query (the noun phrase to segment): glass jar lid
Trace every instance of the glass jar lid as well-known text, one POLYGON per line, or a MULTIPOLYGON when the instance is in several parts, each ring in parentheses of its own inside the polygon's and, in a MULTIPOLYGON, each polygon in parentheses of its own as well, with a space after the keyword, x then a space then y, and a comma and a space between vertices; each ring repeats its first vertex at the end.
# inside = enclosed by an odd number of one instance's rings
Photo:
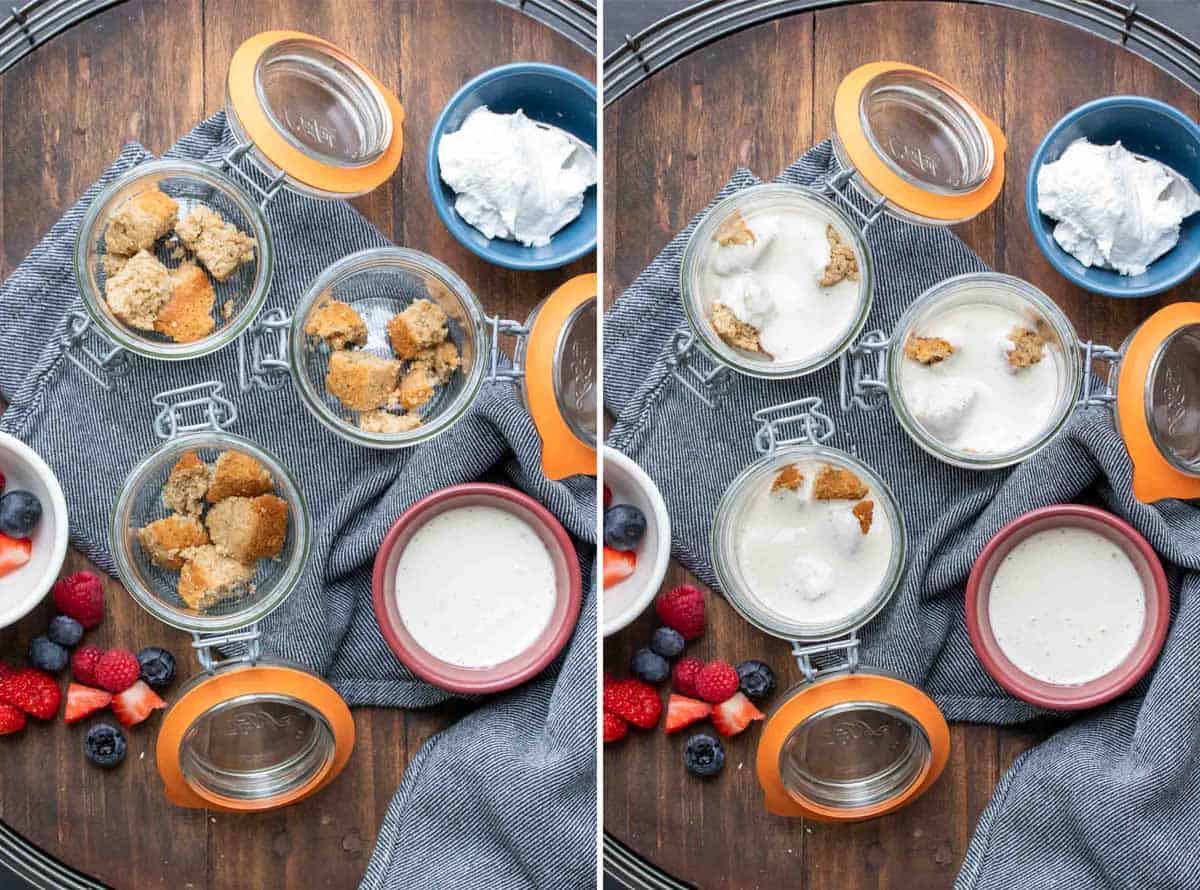
POLYGON ((190 680, 164 718, 157 744, 157 762, 169 798, 178 805, 243 812, 278 808, 303 799, 330 782, 344 766, 353 747, 354 727, 347 705, 327 683, 300 667, 271 659, 225 663, 190 680))
POLYGON ((874 817, 906 805, 930 787, 943 769, 949 753, 948 724, 932 700, 920 690, 896 678, 869 671, 842 671, 805 683, 790 692, 768 720, 758 747, 757 767, 770 812, 830 821, 854 821, 874 817))
POLYGON ((319 197, 347 197, 365 193, 385 182, 395 171, 401 158, 403 109, 395 95, 380 84, 360 63, 331 43, 301 32, 273 31, 255 35, 240 46, 231 61, 227 81, 229 123, 240 143, 253 145, 252 157, 268 176, 282 172, 296 190, 319 197))
POLYGON ((842 167, 856 170, 855 185, 872 200, 884 199, 897 216, 921 223, 945 225, 972 218, 996 201, 1003 183, 1005 142, 1002 131, 953 86, 925 69, 894 62, 877 62, 856 68, 840 83, 835 99, 836 146, 842 167))
POLYGON ((1145 391, 1147 423, 1157 448, 1171 465, 1189 475, 1200 476, 1200 324, 1190 324, 1175 331, 1159 348, 1151 364, 1145 391))

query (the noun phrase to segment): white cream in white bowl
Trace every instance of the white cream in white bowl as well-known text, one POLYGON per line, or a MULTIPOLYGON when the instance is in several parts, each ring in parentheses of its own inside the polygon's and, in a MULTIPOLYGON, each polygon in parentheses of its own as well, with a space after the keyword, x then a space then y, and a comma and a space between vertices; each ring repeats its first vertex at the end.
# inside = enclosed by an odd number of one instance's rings
MULTIPOLYGON (((633 460, 612 447, 603 446, 602 482, 612 492, 612 504, 626 503, 635 506, 646 516, 647 529, 636 550, 637 560, 635 571, 627 578, 602 591, 602 631, 606 637, 626 627, 644 612, 654 600, 666 576, 671 552, 671 527, 666 505, 655 483, 633 460)), ((602 587, 602 573, 597 565, 596 586, 602 587)))
POLYGON ((27 614, 41 601, 57 579, 66 556, 69 526, 66 502, 58 480, 39 455, 21 441, 6 433, 0 433, 0 470, 6 477, 5 491, 26 490, 35 495, 42 504, 42 516, 31 538, 33 544, 31 558, 27 564, 0 578, 0 628, 9 626, 27 614))

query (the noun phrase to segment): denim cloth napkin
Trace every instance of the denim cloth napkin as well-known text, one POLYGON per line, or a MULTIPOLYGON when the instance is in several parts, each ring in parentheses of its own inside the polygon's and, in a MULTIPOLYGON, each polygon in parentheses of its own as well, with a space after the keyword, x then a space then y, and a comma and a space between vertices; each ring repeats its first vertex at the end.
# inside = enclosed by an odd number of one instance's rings
MULTIPOLYGON (((681 256, 697 216, 629 287, 605 318, 604 389, 607 408, 617 419, 608 442, 640 463, 660 487, 672 516, 673 552, 697 576, 715 587, 707 540, 717 501, 735 476, 757 456, 752 443, 754 410, 807 396, 820 396, 838 424, 831 446, 852 449, 884 478, 899 499, 911 538, 906 577, 890 606, 861 632, 863 663, 885 668, 928 690, 950 720, 1011 724, 1037 716, 1039 710, 1006 694, 985 672, 974 656, 965 627, 963 589, 973 561, 998 528, 1024 511, 1091 493, 1144 534, 1166 562, 1174 601, 1173 626, 1154 675, 1117 703, 1081 716, 1019 759, 1002 780, 978 825, 956 885, 961 890, 996 890, 1200 887, 1200 510, 1178 501, 1141 505, 1130 494, 1131 465, 1107 409, 1078 410, 1065 430, 1041 453, 1014 469, 982 472, 953 468, 926 454, 907 437, 889 408, 839 414, 836 364, 800 380, 772 382, 735 374, 721 407, 711 411, 674 380, 665 362, 673 333, 686 327, 678 286, 681 256)), ((868 233, 877 275, 875 301, 867 327, 891 332, 904 308, 922 291, 948 276, 987 269, 980 259, 946 229, 918 227, 885 216, 868 233)), ((811 186, 836 170, 829 142, 814 147, 780 176, 779 180, 811 186)), ((718 195, 718 200, 759 180, 740 169, 718 195)))
MULTIPOLYGON (((151 155, 130 144, 97 183, 53 228, 0 290, 0 391, 10 403, 0 427, 34 447, 56 471, 71 509, 71 542, 105 571, 114 572, 107 542, 108 514, 123 479, 136 462, 159 443, 152 430, 154 393, 211 379, 222 380, 241 410, 232 430, 275 452, 296 476, 311 506, 314 542, 306 573, 286 603, 262 623, 265 649, 324 674, 351 705, 429 706, 450 696, 414 677, 389 650, 372 617, 370 575, 374 553, 387 529, 406 507, 430 491, 496 473, 545 504, 574 536, 586 577, 594 547, 594 478, 577 476, 562 483, 545 480, 540 469, 540 440, 512 385, 485 385, 473 409, 448 431, 430 443, 402 452, 368 450, 336 438, 307 413, 293 387, 238 395, 235 347, 189 362, 169 363, 128 356, 134 365, 109 393, 66 361, 61 343, 69 311, 82 308, 70 259, 82 213, 101 187, 151 155)), ((562 656, 537 679, 510 693, 494 697, 425 745, 409 766, 381 827, 363 886, 371 888, 576 888, 593 882, 595 847, 595 598, 585 581, 586 598, 576 633, 562 656)), ((292 308, 312 280, 333 261, 360 249, 387 245, 389 241, 345 202, 320 202, 284 191, 267 209, 277 251, 276 272, 267 307, 292 308)), ((221 113, 189 132, 167 155, 216 161, 233 146, 221 113)))

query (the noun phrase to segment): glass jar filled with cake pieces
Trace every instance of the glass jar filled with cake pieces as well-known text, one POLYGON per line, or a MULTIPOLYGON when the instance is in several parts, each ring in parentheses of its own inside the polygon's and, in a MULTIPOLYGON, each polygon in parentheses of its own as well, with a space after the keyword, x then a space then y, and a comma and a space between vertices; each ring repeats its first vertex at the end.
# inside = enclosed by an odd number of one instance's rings
POLYGON ((348 198, 372 190, 393 175, 401 157, 403 110, 396 97, 359 64, 333 44, 299 32, 266 32, 249 39, 236 51, 227 76, 227 118, 236 146, 216 164, 166 159, 139 164, 103 189, 87 210, 77 236, 74 268, 87 313, 72 318, 66 334, 71 361, 106 386, 126 351, 157 360, 185 360, 210 353, 230 343, 257 318, 273 276, 274 252, 265 208, 281 189, 322 199, 348 198), (116 348, 88 346, 96 332, 116 348))
POLYGON ((711 208, 690 236, 681 265, 680 294, 689 326, 676 335, 671 356, 672 373, 683 385, 710 404, 719 397, 729 370, 767 379, 791 379, 816 371, 841 355, 859 335, 871 308, 875 276, 868 234, 884 215, 914 224, 947 226, 970 219, 995 202, 1004 181, 1004 134, 954 87, 922 68, 882 61, 857 68, 842 81, 835 98, 834 170, 810 187, 780 183, 755 186, 731 194, 711 208))
POLYGON ((768 810, 776 814, 834 821, 857 821, 902 807, 932 786, 945 764, 949 749, 948 725, 931 699, 912 684, 859 663, 859 631, 888 604, 898 587, 905 568, 907 542, 903 514, 889 486, 875 471, 849 453, 825 445, 835 428, 820 399, 810 398, 757 411, 756 449, 762 455, 729 484, 716 509, 711 538, 712 562, 722 591, 736 611, 761 631, 789 641, 805 680, 785 694, 768 717, 756 753, 757 772, 768 810), (799 428, 799 435, 786 436, 788 428, 799 428))
POLYGON ((257 622, 284 603, 305 570, 311 541, 309 510, 296 480, 272 453, 226 430, 238 415, 219 382, 209 382, 158 394, 155 433, 164 441, 131 470, 114 505, 109 534, 117 575, 138 604, 165 623, 189 633, 202 670, 183 685, 162 719, 155 756, 168 798, 177 805, 234 812, 263 811, 296 802, 328 784, 344 766, 353 747, 354 729, 346 703, 323 679, 302 666, 261 654, 257 622))

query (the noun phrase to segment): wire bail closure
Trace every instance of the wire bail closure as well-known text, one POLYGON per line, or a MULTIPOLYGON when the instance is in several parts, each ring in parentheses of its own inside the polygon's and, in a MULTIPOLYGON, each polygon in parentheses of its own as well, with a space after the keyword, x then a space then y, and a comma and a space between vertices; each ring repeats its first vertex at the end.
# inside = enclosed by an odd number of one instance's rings
POLYGON ((716 408, 728 392, 730 380, 728 367, 715 361, 702 350, 691 330, 683 329, 675 332, 666 361, 671 374, 676 380, 710 409, 716 408))
POLYGON ((85 312, 71 311, 68 315, 68 326, 61 339, 64 349, 64 356, 92 380, 106 390, 112 391, 114 384, 107 378, 123 376, 129 371, 130 366, 126 351, 95 329, 93 321, 85 312))
POLYGON ((287 358, 290 328, 293 320, 282 308, 273 308, 262 314, 245 334, 237 341, 238 361, 238 384, 241 392, 247 392, 254 388, 266 391, 274 391, 283 388, 290 380, 290 368, 287 358))
POLYGON ((864 238, 870 229, 886 212, 887 198, 882 196, 875 200, 866 211, 860 209, 851 196, 851 191, 858 192, 852 181, 857 172, 855 167, 851 166, 840 170, 823 182, 823 191, 836 198, 862 222, 861 231, 864 238))
POLYGON ((761 455, 770 456, 780 446, 799 444, 825 444, 834 434, 837 428, 833 419, 825 410, 823 400, 819 397, 807 397, 761 409, 753 413, 752 418, 761 425, 754 435, 754 446, 761 455), (799 424, 802 431, 797 435, 788 438, 782 435, 782 429, 789 424, 799 424))
POLYGON ((220 169, 227 173, 258 198, 258 206, 265 211, 267 206, 285 185, 286 173, 282 171, 269 180, 265 187, 258 184, 250 173, 241 168, 240 163, 248 154, 252 147, 252 143, 248 142, 235 147, 220 159, 220 169))
POLYGON ((1091 368, 1094 361, 1099 361, 1108 364, 1110 369, 1121 361, 1121 353, 1107 346, 1094 343, 1094 341, 1079 341, 1078 346, 1082 354, 1083 369, 1080 395, 1076 403, 1076 407, 1109 406, 1115 404, 1117 397, 1111 385, 1111 373, 1108 380, 1097 385, 1093 380, 1091 368))
POLYGON ((220 431, 236 422, 238 415, 236 404, 221 395, 225 388, 222 382, 214 380, 163 391, 153 397, 152 402, 161 409, 154 421, 154 432, 159 439, 170 440, 183 433, 211 430, 220 431), (189 414, 194 418, 198 413, 199 419, 188 419, 189 414))
POLYGON ((859 342, 853 345, 838 357, 839 380, 839 405, 843 413, 855 407, 868 411, 875 410, 888 402, 887 365, 890 340, 882 330, 875 329, 866 333, 859 342))
POLYGON ((192 647, 204 673, 211 675, 221 668, 236 664, 246 664, 252 667, 256 665, 261 658, 261 631, 256 623, 247 629, 226 634, 210 635, 192 634, 192 647), (243 654, 223 658, 219 656, 219 649, 245 643, 245 650, 243 654))
POLYGON ((528 337, 530 329, 518 322, 485 315, 485 320, 491 329, 491 341, 489 345, 489 364, 486 382, 491 382, 517 383, 525 377, 525 368, 514 359, 508 368, 501 367, 500 337, 505 334, 522 340, 528 337))
POLYGON ((859 653, 860 642, 855 629, 845 637, 821 643, 805 645, 798 641, 792 641, 792 653, 806 681, 810 683, 822 676, 835 673, 857 673, 860 664, 859 653), (813 662, 816 656, 845 652, 845 660, 819 666, 813 662))

